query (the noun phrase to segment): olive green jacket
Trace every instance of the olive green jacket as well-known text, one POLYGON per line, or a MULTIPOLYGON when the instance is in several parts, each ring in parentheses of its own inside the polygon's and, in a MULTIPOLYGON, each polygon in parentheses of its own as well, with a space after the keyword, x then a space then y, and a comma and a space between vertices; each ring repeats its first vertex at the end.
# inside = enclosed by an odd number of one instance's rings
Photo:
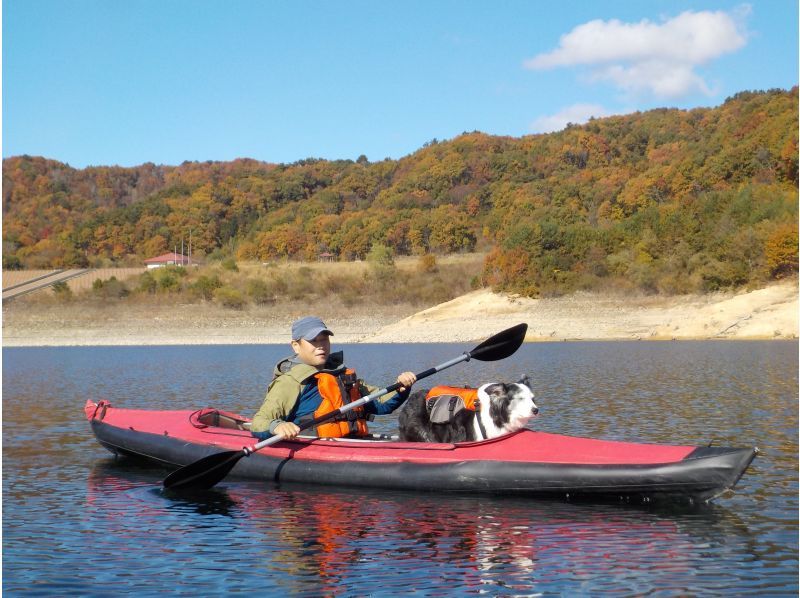
MULTIPOLYGON (((276 426, 285 421, 294 408, 305 384, 316 374, 332 370, 326 369, 320 370, 313 366, 288 360, 283 360, 274 368, 274 377, 268 388, 263 404, 252 419, 251 432, 266 432, 273 433, 276 426), (287 366, 291 366, 287 371, 287 366)), ((330 355, 326 366, 333 369, 340 368, 343 360, 341 351, 330 355)), ((361 390, 366 394, 376 391, 377 387, 364 385, 361 390)), ((384 401, 393 397, 397 393, 392 393, 378 399, 384 401)))
POLYGON ((319 373, 318 368, 302 363, 293 366, 288 372, 282 373, 276 368, 275 376, 269 386, 263 403, 258 411, 252 419, 251 432, 267 432, 274 433, 274 428, 288 417, 301 393, 303 387, 311 377, 319 373))

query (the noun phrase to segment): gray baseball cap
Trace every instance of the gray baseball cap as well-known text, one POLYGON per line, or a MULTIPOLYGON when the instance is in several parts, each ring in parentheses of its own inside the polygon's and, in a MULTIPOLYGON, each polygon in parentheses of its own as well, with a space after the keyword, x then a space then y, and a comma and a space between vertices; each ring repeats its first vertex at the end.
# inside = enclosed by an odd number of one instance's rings
POLYGON ((298 340, 303 339, 311 341, 323 332, 329 335, 335 334, 325 326, 324 322, 319 317, 313 316, 307 316, 295 321, 292 325, 292 340, 298 340))

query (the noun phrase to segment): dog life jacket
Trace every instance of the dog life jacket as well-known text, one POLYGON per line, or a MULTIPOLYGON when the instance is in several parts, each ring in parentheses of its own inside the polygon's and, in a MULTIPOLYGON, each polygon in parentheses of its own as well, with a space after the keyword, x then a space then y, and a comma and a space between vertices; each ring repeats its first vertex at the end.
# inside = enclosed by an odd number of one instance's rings
MULTIPOLYGON (((332 373, 320 373, 315 376, 322 401, 312 416, 316 418, 341 408, 345 404, 361 398, 360 383, 353 369, 344 369, 341 373, 336 371, 332 373)), ((369 435, 364 407, 360 407, 349 411, 317 426, 316 430, 318 437, 357 437, 369 435)))
POLYGON ((480 404, 476 388, 437 386, 431 389, 426 396, 426 405, 431 423, 447 423, 451 421, 456 413, 466 408, 472 411, 479 411, 480 404))
MULTIPOLYGON (((440 424, 448 424, 459 411, 467 409, 477 413, 480 409, 480 403, 477 388, 441 386, 436 386, 431 389, 426 396, 426 406, 431 423, 440 424)), ((477 422, 483 439, 489 438, 481 418, 477 416, 477 422)))

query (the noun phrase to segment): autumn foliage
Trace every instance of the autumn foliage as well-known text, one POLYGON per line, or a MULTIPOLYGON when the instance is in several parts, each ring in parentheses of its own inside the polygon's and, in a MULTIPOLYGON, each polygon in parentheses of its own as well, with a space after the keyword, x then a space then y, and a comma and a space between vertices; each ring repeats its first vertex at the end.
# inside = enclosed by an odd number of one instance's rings
MULTIPOLYGON (((140 264, 143 259, 191 244, 196 257, 264 262, 277 259, 315 260, 325 252, 340 260, 366 259, 374 246, 386 247, 394 255, 429 255, 488 250, 481 282, 496 288, 531 295, 610 287, 676 294, 753 284, 797 274, 798 91, 791 91, 741 92, 718 107, 690 110, 664 109, 594 120, 553 134, 510 138, 468 132, 449 141, 434 141, 401 160, 304 160, 291 164, 269 164, 243 158, 230 162, 187 162, 179 166, 93 167, 79 170, 46 158, 23 156, 3 160, 3 267, 41 268, 140 264)), ((206 292, 236 303, 236 297, 214 289, 206 292)))

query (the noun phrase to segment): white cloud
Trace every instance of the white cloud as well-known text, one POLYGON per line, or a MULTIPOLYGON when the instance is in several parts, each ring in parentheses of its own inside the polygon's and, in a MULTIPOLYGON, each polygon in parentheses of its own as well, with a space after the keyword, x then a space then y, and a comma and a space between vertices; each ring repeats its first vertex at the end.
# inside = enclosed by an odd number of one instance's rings
POLYGON ((564 129, 568 123, 577 124, 582 124, 588 121, 591 117, 600 118, 605 116, 609 116, 609 112, 605 110, 602 106, 589 104, 574 104, 563 109, 557 113, 549 116, 544 116, 537 119, 531 124, 531 131, 538 133, 548 133, 558 131, 564 129))
POLYGON ((658 97, 676 98, 698 91, 708 95, 712 93, 708 86, 694 69, 745 46, 747 39, 743 21, 749 13, 749 6, 744 6, 733 14, 720 11, 685 12, 659 24, 646 19, 636 23, 625 23, 615 19, 607 21, 596 20, 580 25, 561 37, 558 48, 525 61, 524 67, 539 70, 587 65, 590 69, 590 80, 607 81, 628 92, 648 92, 658 97))

